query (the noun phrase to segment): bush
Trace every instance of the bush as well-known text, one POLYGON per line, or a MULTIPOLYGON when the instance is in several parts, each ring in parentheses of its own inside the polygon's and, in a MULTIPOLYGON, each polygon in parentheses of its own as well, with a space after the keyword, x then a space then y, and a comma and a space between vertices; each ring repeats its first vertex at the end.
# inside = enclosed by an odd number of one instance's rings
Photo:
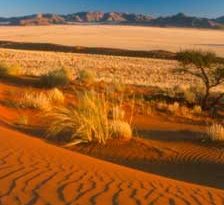
POLYGON ((71 75, 68 71, 64 69, 62 69, 58 70, 52 71, 47 74, 41 76, 40 79, 40 86, 43 87, 50 88, 61 87, 65 86, 69 83, 71 79, 71 75))
POLYGON ((210 141, 217 142, 224 142, 224 127, 220 124, 214 124, 208 128, 207 131, 208 137, 210 141))
POLYGON ((80 70, 78 74, 78 79, 82 82, 87 83, 91 83, 95 81, 96 75, 93 71, 89 70, 80 70))
POLYGON ((12 75, 16 76, 21 74, 22 70, 20 66, 16 65, 17 64, 13 65, 10 66, 6 64, 1 63, 3 64, 0 64, 0 78, 5 77, 12 75))
MULTIPOLYGON (((105 144, 107 140, 114 136, 113 130, 116 129, 111 129, 111 125, 113 121, 109 118, 109 114, 111 107, 110 103, 106 98, 104 94, 97 94, 94 92, 88 92, 79 96, 79 102, 77 106, 71 105, 67 108, 68 107, 55 107, 46 115, 50 122, 47 131, 47 138, 55 138, 59 140, 66 141, 80 141, 89 142, 94 141, 105 144)), ((120 133, 124 133, 116 131, 116 136, 120 133)), ((131 137, 129 132, 128 135, 123 137, 131 137)))

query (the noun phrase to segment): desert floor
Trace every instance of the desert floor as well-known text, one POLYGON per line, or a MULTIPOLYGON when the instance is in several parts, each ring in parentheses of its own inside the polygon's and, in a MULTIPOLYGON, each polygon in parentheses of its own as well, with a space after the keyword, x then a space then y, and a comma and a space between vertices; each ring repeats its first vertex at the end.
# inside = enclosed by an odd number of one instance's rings
POLYGON ((136 137, 126 144, 109 143, 105 146, 93 145, 82 145, 74 147, 70 151, 50 144, 42 138, 44 134, 37 135, 32 130, 20 129, 13 124, 25 113, 29 115, 31 121, 36 121, 38 117, 35 111, 25 110, 9 107, 3 103, 8 91, 21 92, 29 85, 24 84, 25 80, 18 79, 17 81, 1 81, 0 86, 0 184, 0 204, 6 205, 23 204, 72 204, 76 205, 89 204, 111 204, 115 205, 122 204, 139 205, 143 204, 166 205, 181 204, 192 205, 224 205, 223 176, 224 157, 222 148, 201 143, 200 139, 206 126, 202 123, 180 122, 170 116, 166 118, 162 116, 146 116, 141 114, 135 115, 135 124, 139 134, 145 138, 136 137), (100 160, 91 157, 99 158, 100 160))
POLYGON ((218 55, 223 56, 224 54, 224 38, 223 31, 216 30, 175 28, 157 28, 151 27, 129 26, 117 26, 95 25, 74 25, 70 26, 49 26, 27 27, 0 27, 0 39, 3 40, 26 42, 32 42, 53 43, 72 46, 102 47, 111 48, 117 48, 139 50, 155 50, 159 49, 173 51, 179 51, 180 49, 191 48, 198 48, 216 51, 218 55))
POLYGON ((59 205, 64 204, 100 204, 127 204, 131 205, 138 204, 156 204, 160 205, 165 204, 199 204, 203 205, 220 204, 224 204, 224 192, 220 190, 179 182, 167 179, 161 177, 122 167, 68 151, 56 147, 39 140, 2 127, 0 127, 0 138, 1 142, 0 151, 1 166, 0 173, 0 202, 5 205, 22 204, 55 204, 59 205))

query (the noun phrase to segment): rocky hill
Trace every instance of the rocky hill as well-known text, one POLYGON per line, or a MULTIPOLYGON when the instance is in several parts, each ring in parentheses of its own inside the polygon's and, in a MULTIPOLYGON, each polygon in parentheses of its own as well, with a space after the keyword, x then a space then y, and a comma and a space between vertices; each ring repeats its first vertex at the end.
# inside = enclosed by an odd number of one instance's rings
POLYGON ((90 23, 107 24, 114 24, 137 25, 143 25, 165 27, 179 27, 200 28, 213 28, 218 29, 224 27, 224 16, 216 19, 203 18, 188 16, 182 13, 176 15, 163 17, 154 18, 148 15, 137 14, 118 12, 109 12, 105 13, 100 11, 94 12, 80 12, 66 15, 44 14, 38 14, 20 17, 0 18, 0 25, 41 25, 64 24, 90 23))

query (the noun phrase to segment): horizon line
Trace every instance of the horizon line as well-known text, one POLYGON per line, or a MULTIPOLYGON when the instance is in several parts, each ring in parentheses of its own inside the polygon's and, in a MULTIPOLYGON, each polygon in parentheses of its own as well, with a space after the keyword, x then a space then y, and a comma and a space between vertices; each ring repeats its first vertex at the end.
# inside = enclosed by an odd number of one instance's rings
POLYGON ((102 10, 79 10, 81 11, 76 11, 67 13, 51 12, 38 12, 27 14, 4 16, 0 16, 0 18, 13 18, 29 16, 40 14, 47 14, 64 15, 68 15, 85 12, 99 12, 108 13, 112 12, 125 13, 129 14, 142 15, 149 16, 157 18, 162 17, 169 17, 174 16, 179 14, 183 14, 187 16, 188 17, 194 17, 201 18, 214 19, 219 18, 224 16, 224 14, 219 16, 214 17, 210 17, 205 15, 206 16, 199 16, 195 15, 180 11, 178 12, 172 13, 165 15, 158 15, 148 14, 144 12, 134 12, 122 11, 110 10, 106 11, 102 10))

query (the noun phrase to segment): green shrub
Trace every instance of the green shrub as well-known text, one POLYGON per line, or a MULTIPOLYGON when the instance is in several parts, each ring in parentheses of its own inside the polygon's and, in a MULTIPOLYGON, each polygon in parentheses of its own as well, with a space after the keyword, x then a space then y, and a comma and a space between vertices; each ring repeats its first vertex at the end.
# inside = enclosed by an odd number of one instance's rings
POLYGON ((96 75, 93 71, 89 70, 80 70, 78 74, 78 79, 82 82, 87 83, 91 83, 95 81, 96 75))
POLYGON ((16 65, 8 65, 3 63, 1 64, 0 65, 0 78, 9 76, 13 75, 14 76, 20 75, 22 71, 21 67, 15 64, 16 65))
POLYGON ((0 78, 2 78, 8 75, 8 71, 7 67, 4 66, 6 65, 1 64, 0 67, 0 78))
POLYGON ((68 71, 64 69, 62 69, 58 70, 52 71, 46 74, 41 76, 40 79, 40 87, 53 88, 57 87, 61 87, 65 86, 70 83, 71 77, 71 76, 68 71))
MULTIPOLYGON (((184 73, 189 74, 199 79, 202 83, 204 88, 204 92, 197 97, 200 97, 200 103, 203 110, 211 110, 218 106, 220 102, 224 95, 223 91, 220 92, 218 96, 214 97, 213 94, 212 90, 218 87, 219 86, 223 85, 224 79, 224 63, 217 60, 218 59, 215 53, 211 52, 206 52, 198 50, 186 50, 177 53, 177 60, 181 63, 182 67, 175 70, 175 72, 181 73, 182 74, 184 73)), ((194 91, 196 97, 197 93, 198 92, 194 91)), ((192 96, 188 97, 192 98, 192 96)))

